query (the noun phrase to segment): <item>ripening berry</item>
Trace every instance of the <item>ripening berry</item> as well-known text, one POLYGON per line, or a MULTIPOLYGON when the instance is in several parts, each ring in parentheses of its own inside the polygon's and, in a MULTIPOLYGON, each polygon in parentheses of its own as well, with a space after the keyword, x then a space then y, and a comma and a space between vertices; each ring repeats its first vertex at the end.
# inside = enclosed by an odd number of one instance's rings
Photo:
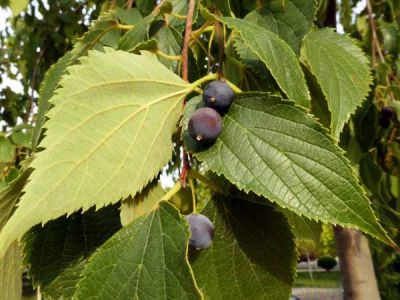
POLYGON ((219 114, 214 110, 210 108, 206 107, 205 108, 201 108, 194 112, 189 121, 188 127, 190 136, 194 139, 201 144, 206 145, 211 143, 215 141, 220 134, 222 130, 222 120, 219 114))
POLYGON ((222 115, 227 112, 234 99, 234 93, 227 83, 220 80, 216 80, 209 83, 206 87, 203 94, 203 100, 207 106, 216 110, 222 115))
POLYGON ((188 222, 190 227, 191 235, 189 241, 190 245, 197 249, 201 249, 208 248, 211 244, 214 237, 214 227, 211 221, 205 216, 201 214, 191 214, 186 216, 188 222))

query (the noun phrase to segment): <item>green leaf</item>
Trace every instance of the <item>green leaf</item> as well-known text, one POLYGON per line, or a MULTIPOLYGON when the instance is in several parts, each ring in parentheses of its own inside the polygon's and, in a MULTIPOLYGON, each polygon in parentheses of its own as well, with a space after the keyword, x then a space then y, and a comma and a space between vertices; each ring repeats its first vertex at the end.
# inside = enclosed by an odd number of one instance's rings
POLYGON ((35 151, 42 133, 43 125, 46 119, 45 116, 50 107, 49 100, 54 94, 54 92, 59 85, 59 82, 67 67, 76 63, 79 57, 86 55, 88 50, 91 49, 100 43, 101 39, 107 34, 117 30, 115 26, 117 23, 117 17, 114 11, 103 13, 93 24, 89 29, 79 40, 74 46, 72 50, 68 52, 55 64, 47 71, 39 92, 40 97, 33 136, 32 143, 33 151, 35 151))
MULTIPOLYGON (((176 56, 181 55, 182 49, 182 45, 183 41, 182 36, 176 29, 165 24, 160 29, 157 33, 153 38, 157 40, 158 44, 158 49, 164 53, 172 56, 176 56)), ((158 59, 167 67, 172 70, 177 70, 179 66, 179 60, 174 61, 161 57, 158 59)))
POLYGON ((31 125, 27 125, 21 124, 22 125, 15 126, 12 131, 11 138, 12 142, 18 146, 22 147, 31 148, 32 134, 33 128, 31 125))
POLYGON ((151 24, 154 21, 155 17, 153 14, 150 14, 135 25, 132 29, 128 30, 125 34, 121 39, 120 44, 120 48, 121 50, 130 51, 135 48, 135 46, 149 38, 148 32, 151 24))
POLYGON ((138 8, 142 14, 142 15, 146 15, 150 14, 154 7, 154 5, 155 5, 153 0, 136 0, 136 4, 138 8))
POLYGON ((38 225, 33 228, 25 235, 23 240, 25 244, 24 250, 25 254, 24 262, 30 266, 29 270, 29 274, 33 279, 34 283, 41 286, 41 291, 47 299, 71 299, 76 289, 76 285, 79 279, 88 257, 111 236, 121 228, 119 216, 119 210, 117 206, 108 206, 97 211, 97 212, 92 209, 82 214, 78 212, 68 217, 61 217, 55 220, 50 221, 43 227, 38 225))
POLYGON ((141 20, 137 23, 136 23, 134 27, 126 32, 122 37, 120 43, 120 49, 127 51, 132 51, 136 46, 149 38, 149 28, 153 21, 155 21, 158 16, 171 11, 172 9, 171 1, 165 1, 157 12, 153 12, 141 20))
POLYGON ((130 223, 134 220, 140 217, 149 213, 153 210, 158 207, 158 205, 165 193, 165 192, 159 183, 157 181, 149 184, 144 190, 137 194, 133 197, 128 197, 128 199, 124 200, 121 205, 121 211, 120 216, 122 225, 125 226, 130 223))
POLYGON ((87 32, 80 38, 71 51, 72 52, 72 56, 70 64, 76 63, 78 58, 82 56, 87 55, 88 51, 98 44, 101 39, 108 33, 113 30, 117 31, 119 30, 117 26, 118 22, 117 14, 113 11, 109 11, 104 13, 95 21, 93 23, 87 32))
POLYGON ((119 7, 117 7, 115 11, 118 18, 122 23, 131 25, 135 25, 143 19, 138 9, 137 8, 123 9, 119 7))
POLYGON ((322 29, 308 34, 305 39, 302 50, 302 56, 310 70, 316 78, 328 103, 329 108, 332 114, 331 121, 331 132, 334 137, 338 138, 345 124, 351 115, 367 96, 371 82, 370 70, 368 66, 368 62, 361 49, 356 46, 351 38, 336 33, 330 29, 322 29))
POLYGON ((342 0, 340 4, 340 22, 343 26, 346 32, 348 32, 350 29, 351 31, 352 19, 352 13, 353 15, 352 6, 351 8, 352 4, 350 1, 351 0, 342 0))
POLYGON ((266 1, 261 8, 250 13, 244 19, 254 22, 260 26, 276 34, 288 43, 294 51, 295 53, 299 54, 300 50, 300 44, 304 36, 309 32, 312 27, 315 16, 316 8, 316 0, 290 0, 286 1, 278 0, 266 1))
POLYGON ((64 77, 56 94, 50 101, 55 106, 48 113, 49 121, 44 125, 47 129, 46 136, 39 146, 46 149, 38 153, 32 165, 35 170, 31 176, 17 210, 0 234, 0 258, 4 248, 15 239, 19 237, 32 226, 81 209, 86 210, 95 205, 99 207, 116 202, 140 191, 159 171, 171 158, 173 146, 171 138, 179 118, 184 96, 191 91, 192 87, 153 58, 107 49, 106 53, 91 51, 88 57, 81 58, 81 64, 67 68, 69 75, 64 77))
POLYGON ((302 217, 296 214, 289 210, 286 209, 282 211, 286 218, 290 226, 292 232, 297 240, 306 241, 311 241, 318 245, 322 231, 322 227, 321 223, 316 222, 308 218, 302 217))
POLYGON ((295 244, 287 222, 281 213, 274 211, 270 206, 251 203, 243 200, 216 197, 210 200, 202 211, 204 215, 208 216, 215 226, 214 239, 210 247, 200 251, 190 248, 190 262, 197 282, 206 299, 272 299, 280 300, 289 298, 294 280, 296 259, 295 244))
POLYGON ((289 99, 296 101, 300 105, 306 107, 310 107, 310 97, 304 76, 301 69, 295 54, 291 48, 281 39, 273 33, 249 21, 239 19, 224 17, 220 17, 219 19, 239 34, 241 38, 258 59, 262 61, 270 71, 279 86, 289 99))
POLYGON ((159 208, 149 215, 138 218, 118 232, 97 251, 90 259, 83 272, 83 277, 79 283, 74 297, 76 299, 201 299, 201 295, 196 286, 187 259, 187 247, 189 232, 187 224, 180 216, 177 210, 167 202, 162 202, 159 208))
POLYGON ((20 300, 22 295, 22 273, 21 264, 22 266, 21 250, 19 245, 17 241, 14 241, 8 248, 4 257, 0 261, 0 299, 9 300, 20 300))
POLYGON ((227 16, 233 16, 231 7, 230 2, 229 0, 220 0, 218 1, 208 1, 211 2, 216 6, 221 13, 222 15, 227 16))
POLYGON ((329 128, 331 121, 331 113, 329 110, 328 105, 326 101, 323 93, 314 75, 303 65, 303 71, 310 91, 311 97, 311 111, 313 115, 317 118, 318 122, 324 126, 325 128, 329 128))
POLYGON ((16 148, 7 137, 3 136, 0 136, 0 162, 9 162, 13 160, 14 160, 15 154, 15 150, 16 148))
POLYGON ((324 129, 310 116, 289 102, 267 94, 257 94, 245 93, 239 95, 224 118, 222 133, 213 146, 206 151, 198 153, 196 157, 215 173, 222 174, 240 189, 246 192, 251 191, 295 212, 299 215, 304 215, 312 219, 362 230, 387 243, 393 244, 376 220, 368 200, 354 175, 349 163, 344 157, 342 151, 329 137, 324 129))
POLYGON ((11 10, 14 17, 18 16, 23 10, 25 10, 28 5, 30 1, 28 0, 10 0, 9 5, 11 10))

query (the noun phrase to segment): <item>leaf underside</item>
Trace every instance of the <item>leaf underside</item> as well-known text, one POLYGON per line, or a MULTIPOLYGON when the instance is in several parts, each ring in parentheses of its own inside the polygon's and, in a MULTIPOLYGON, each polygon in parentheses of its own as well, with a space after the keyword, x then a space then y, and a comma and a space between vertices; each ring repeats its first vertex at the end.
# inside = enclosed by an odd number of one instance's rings
POLYGON ((83 277, 79 283, 73 299, 198 299, 202 299, 194 281, 187 259, 187 244, 189 236, 189 231, 186 221, 181 218, 177 210, 170 204, 162 202, 158 208, 150 214, 136 219, 116 234, 100 248, 90 259, 83 272, 83 277))
POLYGON ((252 191, 300 215, 324 222, 360 229, 387 243, 393 244, 377 221, 366 196, 358 183, 348 162, 344 157, 341 149, 327 136, 326 131, 311 117, 291 103, 278 97, 261 94, 244 93, 234 102, 224 120, 222 133, 213 146, 205 151, 197 153, 196 157, 212 171, 223 175, 244 192, 252 191))
POLYGON ((140 191, 159 171, 171 159, 173 145, 171 139, 179 117, 184 96, 189 92, 191 87, 153 58, 107 49, 106 53, 91 51, 88 56, 81 59, 81 64, 67 68, 69 75, 65 76, 61 83, 62 88, 58 89, 51 102, 54 106, 48 113, 49 121, 44 125, 47 129, 46 136, 39 146, 46 149, 38 153, 32 165, 34 170, 26 187, 18 208, 0 234, 0 258, 4 248, 35 224, 44 223, 65 214, 70 214, 82 208, 84 211, 93 206, 100 207, 116 202, 140 191))

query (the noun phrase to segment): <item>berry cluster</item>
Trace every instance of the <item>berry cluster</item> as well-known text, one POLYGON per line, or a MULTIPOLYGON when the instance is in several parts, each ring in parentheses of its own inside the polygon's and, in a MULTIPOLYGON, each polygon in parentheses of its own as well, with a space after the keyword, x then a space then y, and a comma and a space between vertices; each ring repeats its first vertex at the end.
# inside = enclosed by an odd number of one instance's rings
MULTIPOLYGON (((209 83, 206 87, 203 94, 203 100, 205 107, 200 108, 194 112, 189 121, 188 127, 190 136, 201 146, 209 146, 216 140, 221 133, 222 129, 222 121, 221 116, 225 114, 228 110, 233 101, 235 96, 233 91, 225 81, 220 80, 216 80, 209 83)), ((214 235, 214 228, 212 222, 205 216, 201 214, 191 214, 185 217, 189 223, 191 234, 189 244, 196 249, 203 249, 208 247, 211 245, 214 235)))
POLYGON ((203 100, 206 107, 201 108, 194 112, 189 121, 189 135, 201 145, 211 145, 218 137, 222 130, 222 121, 221 116, 227 112, 234 99, 234 94, 232 90, 225 81, 215 80, 208 84, 203 93, 203 100))

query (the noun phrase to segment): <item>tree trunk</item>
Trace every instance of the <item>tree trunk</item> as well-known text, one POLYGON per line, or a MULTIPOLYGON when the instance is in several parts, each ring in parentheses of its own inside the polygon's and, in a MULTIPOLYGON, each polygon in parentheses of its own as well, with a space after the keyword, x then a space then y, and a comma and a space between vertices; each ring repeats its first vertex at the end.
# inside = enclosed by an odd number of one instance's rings
POLYGON ((339 255, 344 293, 344 300, 379 300, 380 297, 369 247, 367 238, 359 231, 351 229, 346 229, 339 227, 335 227, 334 230, 338 255, 339 255))

